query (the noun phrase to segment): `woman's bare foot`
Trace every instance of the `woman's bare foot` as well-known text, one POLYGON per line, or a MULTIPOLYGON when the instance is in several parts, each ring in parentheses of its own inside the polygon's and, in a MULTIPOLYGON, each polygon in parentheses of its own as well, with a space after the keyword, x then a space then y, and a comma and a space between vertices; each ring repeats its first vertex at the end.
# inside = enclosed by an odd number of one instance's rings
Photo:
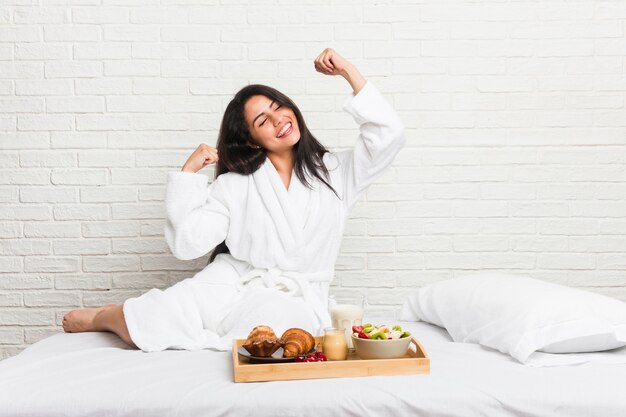
POLYGON ((74 310, 71 311, 64 316, 62 324, 64 331, 68 333, 74 333, 96 331, 106 331, 106 329, 99 329, 94 326, 94 319, 99 312, 116 306, 116 304, 107 304, 102 307, 96 308, 86 308, 74 310))

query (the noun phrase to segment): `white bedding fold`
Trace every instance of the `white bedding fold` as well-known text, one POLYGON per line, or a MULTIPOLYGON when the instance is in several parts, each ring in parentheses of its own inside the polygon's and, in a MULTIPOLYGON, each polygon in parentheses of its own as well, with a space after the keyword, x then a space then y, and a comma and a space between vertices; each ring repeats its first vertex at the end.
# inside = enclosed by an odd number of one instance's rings
MULTIPOLYGON (((454 343, 444 329, 421 322, 397 322, 421 341, 431 358, 431 375, 423 375, 326 379, 261 383, 233 383, 231 353, 208 350, 182 351, 171 350, 149 353, 129 349, 117 336, 107 333, 56 334, 33 345, 17 356, 0 362, 0 417, 24 417, 28 416, 65 417, 105 416, 110 417, 200 417, 253 415, 259 417, 283 415, 306 417, 382 416, 407 417, 597 417, 622 416, 626 406, 622 385, 626 378, 626 364, 587 363, 575 366, 538 368, 524 366, 499 352, 473 344, 454 343)), ((391 318, 365 318, 374 323, 396 323, 391 318)))

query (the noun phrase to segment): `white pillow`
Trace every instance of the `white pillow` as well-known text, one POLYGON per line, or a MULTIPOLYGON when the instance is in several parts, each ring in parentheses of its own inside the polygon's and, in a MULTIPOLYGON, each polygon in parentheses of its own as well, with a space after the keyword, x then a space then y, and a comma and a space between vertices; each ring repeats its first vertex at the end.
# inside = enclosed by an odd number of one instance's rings
MULTIPOLYGON (((525 277, 494 273, 478 273, 431 284, 419 289, 409 296, 403 307, 401 320, 422 320, 446 328, 455 342, 475 343, 496 349, 513 357, 523 363, 532 364, 531 354, 541 358, 543 362, 537 361, 536 365, 551 365, 550 361, 535 352, 564 353, 595 352, 619 348, 626 345, 626 303, 603 295, 525 277)), ((574 357, 564 358, 564 354, 551 356, 562 356, 554 360, 552 364, 577 363, 582 362, 574 357)), ((616 362, 626 362, 625 354, 616 362)))

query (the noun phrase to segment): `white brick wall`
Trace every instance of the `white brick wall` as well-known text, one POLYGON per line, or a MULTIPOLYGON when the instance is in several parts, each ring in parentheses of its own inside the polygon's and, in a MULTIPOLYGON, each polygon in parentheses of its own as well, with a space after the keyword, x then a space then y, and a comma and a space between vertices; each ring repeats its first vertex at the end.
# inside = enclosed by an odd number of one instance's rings
POLYGON ((393 103, 405 123, 408 144, 392 167, 357 206, 346 228, 334 291, 366 293, 369 312, 393 314, 412 288, 477 270, 508 271, 589 289, 626 300, 626 107, 626 3, 622 1, 479 2, 411 0, 307 1, 286 0, 248 1, 168 1, 161 4, 115 0, 70 2, 14 0, 0 6, 0 358, 14 355, 30 344, 58 331, 62 316, 71 309, 122 301, 154 287, 165 288, 191 275, 206 263, 206 258, 185 262, 173 259, 163 241, 163 201, 165 174, 179 168, 200 141, 214 145, 224 109, 233 94, 247 83, 266 83, 283 91, 299 104, 314 134, 333 150, 354 145, 356 126, 340 106, 350 89, 344 79, 314 73, 312 61, 325 47, 333 47, 357 65, 393 103))

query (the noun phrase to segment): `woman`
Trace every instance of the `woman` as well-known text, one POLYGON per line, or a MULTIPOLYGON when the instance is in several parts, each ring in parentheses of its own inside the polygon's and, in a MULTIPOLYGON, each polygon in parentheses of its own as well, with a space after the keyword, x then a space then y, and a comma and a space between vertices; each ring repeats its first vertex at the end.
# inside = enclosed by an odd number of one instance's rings
POLYGON ((167 218, 165 237, 173 254, 180 259, 194 259, 213 251, 209 265, 193 277, 184 280, 165 290, 153 289, 139 297, 127 299, 122 305, 110 304, 100 308, 73 310, 63 318, 65 332, 108 331, 115 333, 130 346, 146 351, 170 349, 229 349, 233 338, 246 336, 255 325, 264 324, 272 326, 278 334, 290 327, 301 327, 318 334, 331 323, 327 308, 328 289, 334 274, 334 264, 339 251, 343 229, 350 210, 371 183, 384 172, 404 144, 403 125, 396 113, 372 83, 366 80, 354 66, 328 47, 314 60, 315 70, 326 75, 341 75, 352 86, 353 94, 344 101, 343 107, 359 125, 360 136, 353 150, 331 154, 313 137, 296 105, 286 96, 272 88, 260 85, 248 85, 238 92, 225 110, 216 149, 203 144, 196 149, 179 172, 169 172, 166 197, 167 218), (217 162, 216 179, 207 187, 207 177, 196 173, 203 167, 217 162))

